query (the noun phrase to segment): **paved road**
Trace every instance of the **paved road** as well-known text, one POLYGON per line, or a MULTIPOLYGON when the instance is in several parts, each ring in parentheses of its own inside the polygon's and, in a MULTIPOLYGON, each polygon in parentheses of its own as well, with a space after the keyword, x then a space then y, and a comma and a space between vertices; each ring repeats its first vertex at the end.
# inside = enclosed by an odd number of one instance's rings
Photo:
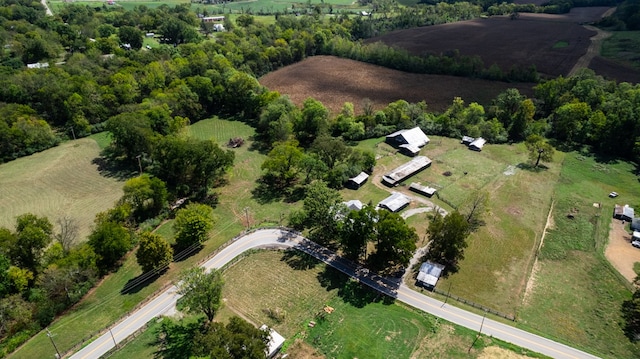
MULTIPOLYGON (((472 330, 479 330, 481 326, 483 333, 548 356, 556 358, 597 358, 597 357, 567 346, 513 327, 481 316, 441 302, 411 289, 397 281, 389 280, 370 273, 365 269, 339 257, 329 250, 293 233, 277 229, 266 229, 254 232, 238 239, 204 264, 205 269, 220 268, 245 251, 254 248, 295 248, 312 255, 348 275, 377 290, 411 306, 472 330)), ((71 357, 77 359, 98 358, 114 346, 114 342, 120 342, 152 319, 174 310, 178 297, 175 287, 171 287, 130 316, 124 319, 109 331, 71 357)))

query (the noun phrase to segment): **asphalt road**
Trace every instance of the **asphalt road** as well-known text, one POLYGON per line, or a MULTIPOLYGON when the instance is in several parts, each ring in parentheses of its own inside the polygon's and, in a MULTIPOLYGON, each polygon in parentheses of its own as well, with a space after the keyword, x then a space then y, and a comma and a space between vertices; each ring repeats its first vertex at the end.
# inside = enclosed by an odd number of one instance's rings
MULTIPOLYGON (((254 232, 240 238, 202 265, 206 268, 220 268, 245 251, 254 248, 296 248, 309 254, 367 285, 402 302, 451 322, 482 333, 539 353, 555 358, 597 358, 597 357, 562 344, 464 310, 444 303, 417 292, 398 282, 380 277, 337 256, 329 250, 293 233, 277 229, 266 229, 254 232)), ((176 292, 176 288, 172 286, 147 304, 121 321, 104 334, 75 354, 70 358, 77 359, 98 358, 109 350, 114 347, 115 343, 123 340, 152 319, 173 311, 179 296, 176 292)))

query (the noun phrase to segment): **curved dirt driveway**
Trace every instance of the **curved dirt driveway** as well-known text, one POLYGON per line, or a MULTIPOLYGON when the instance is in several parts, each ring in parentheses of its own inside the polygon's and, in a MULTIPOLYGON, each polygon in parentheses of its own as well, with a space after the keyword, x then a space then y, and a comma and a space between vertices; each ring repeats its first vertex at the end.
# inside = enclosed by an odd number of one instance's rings
MULTIPOLYGON (((590 37, 591 43, 586 53, 581 57, 578 60, 574 66, 569 73, 568 76, 572 76, 576 74, 580 69, 587 68, 591 62, 594 57, 600 54, 601 49, 603 41, 607 38, 611 36, 611 33, 600 29, 596 27, 588 25, 583 26, 588 29, 596 32, 596 35, 590 37)), ((602 18, 606 17, 612 14, 617 9, 614 7, 607 10, 603 15, 602 13, 602 18)))
POLYGON ((633 282, 636 276, 633 267, 635 262, 640 262, 640 249, 631 246, 631 236, 627 232, 624 225, 618 220, 612 220, 609 235, 609 240, 605 252, 605 256, 609 261, 629 282, 633 282))

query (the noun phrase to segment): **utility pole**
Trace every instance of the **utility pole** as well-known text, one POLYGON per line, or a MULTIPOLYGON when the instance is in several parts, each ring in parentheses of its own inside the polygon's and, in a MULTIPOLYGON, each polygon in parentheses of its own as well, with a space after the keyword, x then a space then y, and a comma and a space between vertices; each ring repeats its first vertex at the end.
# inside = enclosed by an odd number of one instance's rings
POLYGON ((139 172, 141 176, 142 174, 142 169, 141 160, 141 156, 140 154, 136 156, 137 161, 139 166, 139 172))
POLYGON ((468 352, 469 353, 473 346, 479 338, 480 337, 484 322, 487 312, 485 309, 481 324, 480 328, 476 337, 469 347, 468 352))
POLYGON ((61 359, 62 357, 54 341, 51 333, 48 328, 46 328, 47 336, 49 337, 56 352, 56 357, 57 359, 61 359))
POLYGON ((441 306, 441 308, 444 307, 444 306, 447 302, 450 295, 450 290, 452 285, 452 281, 451 283, 450 281, 448 291, 445 300, 441 306))
POLYGON ((112 339, 116 348, 118 348, 118 345, 111 330, 111 328, 108 329, 110 334, 111 334, 112 339))

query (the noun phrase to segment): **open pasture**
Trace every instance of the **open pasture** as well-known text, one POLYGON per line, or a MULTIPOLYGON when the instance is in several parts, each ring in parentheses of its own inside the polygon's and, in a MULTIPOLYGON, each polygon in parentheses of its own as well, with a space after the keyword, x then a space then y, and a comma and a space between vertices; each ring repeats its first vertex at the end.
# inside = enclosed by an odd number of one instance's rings
POLYGON ((538 72, 545 76, 555 77, 568 74, 578 59, 585 54, 590 44, 590 37, 596 34, 576 23, 550 20, 550 15, 522 14, 518 20, 511 20, 507 17, 495 17, 396 31, 366 40, 370 43, 380 41, 388 45, 404 49, 416 55, 427 54, 443 54, 456 51, 465 56, 479 56, 487 68, 495 63, 504 71, 508 71, 513 65, 528 66, 535 65, 538 72), (553 46, 560 41, 567 42, 567 47, 558 48, 553 46))
POLYGON ((63 143, 56 147, 0 165, 0 226, 13 230, 16 217, 27 212, 46 217, 55 225, 58 219, 66 216, 75 220, 79 227, 78 239, 83 242, 90 231, 95 215, 100 212, 109 209, 122 195, 123 180, 101 172, 93 161, 99 157, 100 147, 93 137, 63 143))
POLYGON ((418 74, 407 73, 357 61, 329 56, 315 56, 270 73, 260 78, 260 83, 270 89, 289 96, 295 104, 301 105, 309 96, 321 101, 333 114, 338 113, 346 101, 353 103, 356 113, 361 113, 363 100, 369 98, 376 109, 380 109, 397 100, 403 99, 409 102, 425 101, 431 111, 441 111, 447 108, 456 96, 468 103, 475 102, 486 105, 501 92, 509 88, 516 88, 522 93, 528 96, 532 95, 532 84, 499 82, 451 76, 418 74))

